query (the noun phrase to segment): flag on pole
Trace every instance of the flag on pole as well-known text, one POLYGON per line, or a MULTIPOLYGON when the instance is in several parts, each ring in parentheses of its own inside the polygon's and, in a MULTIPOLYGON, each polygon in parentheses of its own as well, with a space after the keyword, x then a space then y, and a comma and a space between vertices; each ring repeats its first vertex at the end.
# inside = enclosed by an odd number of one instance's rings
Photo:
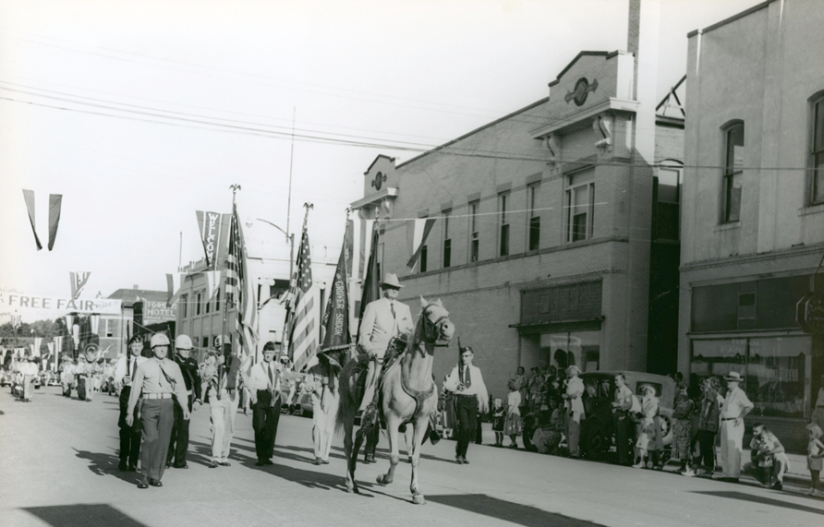
POLYGON ((86 285, 90 276, 90 272, 70 272, 70 277, 71 295, 72 300, 77 300, 79 297, 83 289, 86 285))
POLYGON ((226 261, 225 282, 227 308, 230 309, 234 306, 237 310, 237 320, 236 329, 238 336, 238 340, 243 350, 251 357, 255 357, 257 337, 256 331, 257 305, 254 288, 254 284, 248 273, 247 262, 247 254, 240 220, 237 211, 236 205, 233 204, 233 210, 230 224, 229 245, 226 261))
POLYGON ((348 349, 351 342, 349 327, 348 262, 350 258, 350 240, 348 229, 344 234, 343 244, 333 281, 332 288, 326 307, 321 328, 322 334, 322 343, 320 347, 322 353, 326 353, 330 360, 335 362, 337 366, 342 366, 343 361, 338 357, 332 357, 337 353, 329 353, 344 349, 348 349))
POLYGON ((42 245, 37 234, 35 223, 35 203, 34 192, 30 190, 23 189, 24 198, 31 227, 34 235, 37 248, 38 251, 42 249, 42 245))
POLYGON ((426 240, 434 225, 436 218, 422 218, 415 220, 414 225, 413 243, 412 250, 412 255, 407 264, 408 269, 414 269, 420 257, 421 252, 426 240))
POLYGON ((316 289, 312 277, 310 247, 306 222, 304 222, 302 236, 297 259, 297 273, 294 279, 291 297, 292 306, 288 331, 288 355, 294 366, 294 371, 299 372, 316 353, 318 346, 318 316, 319 309, 316 289))
MULTIPOLYGON (((372 226, 371 241, 371 249, 366 270, 366 274, 363 283, 360 307, 359 306, 358 320, 362 320, 366 305, 371 302, 380 298, 380 271, 378 267, 377 256, 377 252, 379 241, 378 221, 375 221, 372 226)), ((358 335, 360 331, 360 323, 359 321, 358 335)))

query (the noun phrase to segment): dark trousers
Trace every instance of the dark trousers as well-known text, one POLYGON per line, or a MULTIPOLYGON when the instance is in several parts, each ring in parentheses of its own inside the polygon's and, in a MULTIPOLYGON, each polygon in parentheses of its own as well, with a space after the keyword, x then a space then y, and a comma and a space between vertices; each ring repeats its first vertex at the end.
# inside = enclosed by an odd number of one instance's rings
POLYGON ((375 426, 373 430, 370 434, 366 436, 366 441, 364 449, 364 453, 367 454, 375 455, 377 446, 379 442, 380 436, 380 426, 375 426))
POLYGON ((257 393, 257 402, 252 405, 253 414, 252 419, 252 424, 254 431, 256 455, 259 461, 263 461, 270 460, 274 454, 274 447, 280 414, 281 399, 278 395, 272 403, 271 395, 268 390, 259 390, 257 393))
POLYGON ((456 410, 457 418, 460 430, 459 431, 456 449, 456 456, 466 457, 468 446, 472 439, 475 433, 477 425, 478 403, 477 397, 473 395, 456 395, 456 410))
POLYGON ((119 399, 120 414, 118 424, 119 428, 120 448, 119 458, 121 466, 136 467, 139 458, 141 437, 140 424, 137 415, 137 407, 135 408, 133 426, 128 426, 126 423, 128 401, 131 390, 131 386, 124 386, 121 392, 119 399))
MULTIPOLYGON (((183 411, 179 404, 174 403, 174 423, 172 429, 166 462, 167 465, 174 463, 174 466, 179 468, 186 465, 186 454, 188 449, 189 439, 189 426, 190 420, 183 419, 183 411)), ((188 400, 190 414, 192 412, 193 404, 192 397, 189 395, 188 400)))
POLYGON ((632 424, 628 416, 623 412, 616 412, 615 416, 616 422, 616 434, 618 461, 620 465, 632 465, 632 457, 630 439, 630 428, 632 424))
POLYGON ((702 430, 698 432, 699 451, 700 451, 699 461, 702 466, 711 473, 715 470, 715 446, 716 432, 710 431, 702 430))
POLYGON ((164 473, 171 432, 174 422, 174 408, 175 404, 172 399, 143 399, 141 411, 142 443, 140 456, 141 464, 141 472, 148 478, 159 481, 164 473))
POLYGON ((87 379, 83 376, 77 376, 77 394, 79 400, 86 400, 87 383, 87 379))

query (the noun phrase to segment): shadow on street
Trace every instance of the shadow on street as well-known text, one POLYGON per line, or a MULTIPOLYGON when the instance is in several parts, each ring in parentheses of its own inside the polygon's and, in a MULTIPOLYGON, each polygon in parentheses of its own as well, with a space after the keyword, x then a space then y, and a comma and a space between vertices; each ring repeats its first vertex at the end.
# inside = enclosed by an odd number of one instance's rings
POLYGON ((108 505, 104 504, 77 504, 56 506, 22 508, 26 511, 42 520, 50 525, 57 527, 107 527, 115 525, 119 527, 147 527, 142 523, 137 521, 108 505))
POLYGON ((776 499, 767 498, 734 491, 693 491, 693 493, 698 494, 738 500, 770 505, 778 507, 786 508, 820 515, 824 515, 824 510, 817 508, 805 506, 776 499))
POLYGON ((528 527, 545 527, 549 525, 556 527, 596 527, 602 525, 595 523, 545 511, 540 509, 503 500, 482 494, 461 494, 459 495, 426 495, 427 501, 442 504, 528 527))
POLYGON ((137 473, 125 472, 121 472, 118 468, 119 462, 119 458, 112 454, 99 453, 79 450, 75 449, 77 457, 89 462, 88 469, 98 476, 110 475, 131 484, 137 484, 137 473))

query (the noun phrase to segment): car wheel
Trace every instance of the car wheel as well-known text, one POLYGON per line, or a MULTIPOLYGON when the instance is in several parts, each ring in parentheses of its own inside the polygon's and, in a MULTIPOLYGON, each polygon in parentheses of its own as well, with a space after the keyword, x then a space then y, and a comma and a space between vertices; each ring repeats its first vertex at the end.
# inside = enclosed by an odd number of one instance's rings
POLYGON ((598 461, 603 461, 606 457, 609 446, 609 439, 606 435, 604 430, 599 422, 587 428, 584 438, 585 453, 587 458, 598 461))

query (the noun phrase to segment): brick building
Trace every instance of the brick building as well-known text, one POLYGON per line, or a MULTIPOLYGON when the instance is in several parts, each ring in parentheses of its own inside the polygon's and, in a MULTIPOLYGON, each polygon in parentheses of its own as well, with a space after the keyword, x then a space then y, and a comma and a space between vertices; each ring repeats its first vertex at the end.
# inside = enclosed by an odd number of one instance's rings
MULTIPOLYGON (((686 151, 683 209, 679 369, 690 374, 694 385, 708 375, 720 376, 735 369, 747 377, 743 386, 756 406, 748 420, 768 423, 785 444, 801 451, 805 446, 803 427, 810 415, 824 368, 824 336, 804 330, 796 318, 797 305, 805 302, 824 249, 824 56, 824 11, 816 0, 767 1, 724 21, 689 34, 686 151)), ((824 275, 819 274, 815 289, 820 295, 824 290, 824 275)))
MULTIPOLYGON (((364 197, 352 204, 366 220, 379 216, 381 272, 398 272, 404 286, 400 299, 418 310, 418 296, 443 299, 463 344, 471 344, 492 393, 501 397, 517 367, 576 364, 586 371, 617 369, 671 371, 675 368, 677 341, 678 198, 682 163, 683 119, 656 115, 657 1, 631 1, 629 51, 582 52, 549 84, 552 95, 401 164, 386 156, 378 156, 365 173, 364 197), (416 218, 437 218, 418 263, 412 272, 405 265, 410 256, 416 218), (651 330, 648 322, 651 306, 658 325, 651 330), (650 273, 651 258, 659 262, 656 273, 650 273)), ((456 347, 437 353, 433 372, 440 381, 457 361, 456 347)))

